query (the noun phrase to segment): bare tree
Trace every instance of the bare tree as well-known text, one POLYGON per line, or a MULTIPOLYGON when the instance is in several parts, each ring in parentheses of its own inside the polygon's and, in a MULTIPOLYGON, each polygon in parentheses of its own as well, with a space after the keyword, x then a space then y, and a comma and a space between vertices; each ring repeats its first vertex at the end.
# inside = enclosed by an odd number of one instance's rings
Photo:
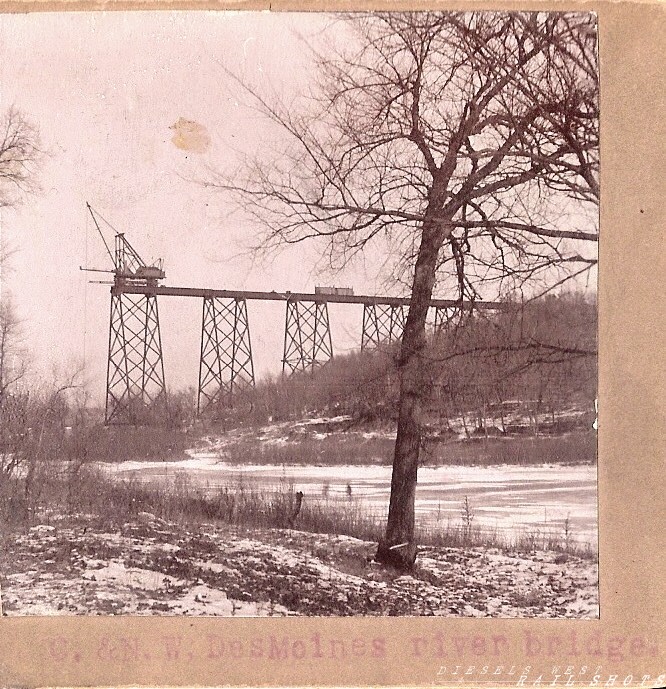
POLYGON ((399 415, 387 529, 377 553, 377 560, 410 569, 416 557, 414 506, 421 433, 421 407, 427 391, 426 316, 436 285, 454 287, 462 300, 535 283, 546 289, 590 269, 597 260, 580 246, 597 240, 598 167, 596 35, 594 17, 588 14, 475 12, 370 14, 339 17, 339 48, 316 58, 318 82, 300 107, 263 94, 234 77, 256 108, 278 126, 280 151, 275 157, 262 148, 259 156, 245 159, 239 171, 210 179, 208 185, 231 193, 242 207, 267 229, 261 243, 268 248, 315 239, 322 241, 332 266, 342 266, 357 253, 375 247, 389 251, 391 274, 411 285, 411 301, 399 357, 401 381, 399 415))
POLYGON ((26 362, 25 353, 21 345, 21 334, 20 329, 21 325, 12 302, 9 298, 0 298, 0 406, 14 386, 26 375, 26 362))
MULTIPOLYGON (((15 452, 17 442, 25 437, 27 418, 27 395, 17 392, 18 385, 26 375, 27 361, 22 341, 20 320, 11 297, 4 289, 3 280, 13 250, 3 236, 0 240, 0 474, 11 474, 20 459, 15 452)), ((36 173, 41 154, 37 129, 16 109, 11 107, 0 120, 0 208, 20 206, 26 195, 37 190, 36 173)))
MULTIPOLYGON (((19 206, 24 200, 26 195, 38 191, 37 169, 42 156, 37 129, 13 106, 0 119, 0 208, 19 206)), ((1 347, 0 366, 4 366, 8 360, 4 353, 10 345, 10 340, 17 335, 18 319, 10 299, 5 296, 0 306, 1 347)), ((13 248, 3 235, 0 239, 0 296, 2 296, 2 279, 10 258, 13 253, 13 248)), ((0 392, 4 395, 6 372, 2 369, 0 375, 2 386, 0 392)))
MULTIPOLYGON (((0 208, 18 206, 24 199, 24 195, 37 190, 36 169, 41 155, 37 130, 18 110, 11 107, 0 120, 0 208)), ((24 377, 26 370, 25 354, 21 345, 20 321, 10 295, 5 292, 0 282, 0 408, 14 386, 24 377)), ((3 277, 13 250, 3 236, 0 240, 0 281, 3 277)))
POLYGON ((0 207, 15 206, 21 202, 26 194, 33 192, 37 189, 37 181, 36 170, 41 154, 38 131, 17 109, 11 107, 0 120, 0 207))
POLYGON ((21 341, 20 323, 11 300, 4 295, 0 300, 0 481, 4 475, 11 475, 21 462, 17 450, 21 439, 25 436, 27 427, 27 395, 18 392, 18 385, 26 373, 26 360, 21 341))

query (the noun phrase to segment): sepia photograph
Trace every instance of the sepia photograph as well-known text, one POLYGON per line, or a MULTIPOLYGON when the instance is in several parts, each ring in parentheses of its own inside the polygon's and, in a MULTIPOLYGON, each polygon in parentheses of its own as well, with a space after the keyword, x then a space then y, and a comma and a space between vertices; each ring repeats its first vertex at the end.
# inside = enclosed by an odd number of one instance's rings
MULTIPOLYGON (((397 617, 599 619, 598 423, 599 87, 597 14, 590 11, 445 11, 379 12, 53 12, 0 15, 0 604, 2 616, 397 617)), ((335 659, 353 656, 351 636, 324 643, 315 634, 306 653, 335 659)), ((264 637, 257 658, 282 654, 275 636, 264 637)), ((368 640, 368 655, 384 649, 368 640)))

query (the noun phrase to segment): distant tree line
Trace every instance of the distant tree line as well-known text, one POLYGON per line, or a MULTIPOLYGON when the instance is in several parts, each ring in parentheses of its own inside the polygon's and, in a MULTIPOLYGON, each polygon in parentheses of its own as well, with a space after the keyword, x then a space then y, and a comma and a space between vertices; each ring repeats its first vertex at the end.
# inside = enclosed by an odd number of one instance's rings
POLYGON ((524 305, 507 301, 505 310, 488 317, 470 317, 459 327, 454 325, 437 335, 431 345, 430 387, 430 405, 445 418, 473 411, 476 416, 474 431, 488 432, 489 417, 493 419, 491 431, 520 430, 506 422, 505 415, 529 417, 531 432, 538 433, 546 424, 553 430, 568 430, 567 422, 556 423, 556 413, 574 405, 592 412, 597 386, 597 319, 595 302, 580 295, 573 294, 557 297, 551 295, 524 305), (545 414, 550 415, 550 422, 542 421, 545 414))
MULTIPOLYGON (((507 300, 502 310, 490 313, 457 313, 437 332, 430 328, 426 355, 429 361, 423 423, 435 427, 446 428, 450 419, 461 417, 464 423, 471 423, 469 432, 505 430, 509 423, 503 416, 520 413, 529 416, 531 433, 543 431, 543 415, 550 415, 555 423, 555 413, 573 405, 592 411, 597 388, 597 307, 594 297, 574 293, 557 296, 551 295, 526 303, 507 300)), ((373 351, 359 352, 336 358, 312 374, 301 374, 286 378, 276 377, 265 380, 234 403, 234 407, 224 412, 228 420, 279 421, 311 414, 344 414, 359 422, 392 424, 396 422, 399 391, 398 348, 389 346, 373 351)))

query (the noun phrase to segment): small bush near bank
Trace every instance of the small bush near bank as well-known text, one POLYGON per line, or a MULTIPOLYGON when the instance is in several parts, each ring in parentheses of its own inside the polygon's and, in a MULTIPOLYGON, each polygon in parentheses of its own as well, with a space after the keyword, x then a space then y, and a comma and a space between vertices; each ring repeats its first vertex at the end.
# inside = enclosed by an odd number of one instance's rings
POLYGON ((120 462, 127 461, 183 459, 186 455, 185 450, 189 449, 195 441, 187 429, 152 426, 106 426, 96 425, 75 427, 63 441, 62 458, 84 463, 91 462, 120 462))

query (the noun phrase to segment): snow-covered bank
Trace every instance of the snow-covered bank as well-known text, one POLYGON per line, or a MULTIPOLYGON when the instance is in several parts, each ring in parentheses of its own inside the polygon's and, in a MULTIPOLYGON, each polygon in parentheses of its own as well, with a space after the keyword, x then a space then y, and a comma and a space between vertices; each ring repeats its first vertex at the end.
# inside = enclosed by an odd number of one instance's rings
POLYGON ((508 555, 492 549, 421 548, 416 569, 408 576, 385 570, 372 561, 375 544, 352 538, 273 529, 237 529, 207 525, 194 529, 166 522, 144 513, 132 521, 111 527, 107 520, 86 516, 36 526, 23 533, 5 537, 0 555, 3 615, 104 615, 108 614, 252 616, 259 615, 419 615, 497 617, 552 617, 593 618, 598 616, 597 565, 591 561, 549 552, 535 552, 527 556, 508 555))

